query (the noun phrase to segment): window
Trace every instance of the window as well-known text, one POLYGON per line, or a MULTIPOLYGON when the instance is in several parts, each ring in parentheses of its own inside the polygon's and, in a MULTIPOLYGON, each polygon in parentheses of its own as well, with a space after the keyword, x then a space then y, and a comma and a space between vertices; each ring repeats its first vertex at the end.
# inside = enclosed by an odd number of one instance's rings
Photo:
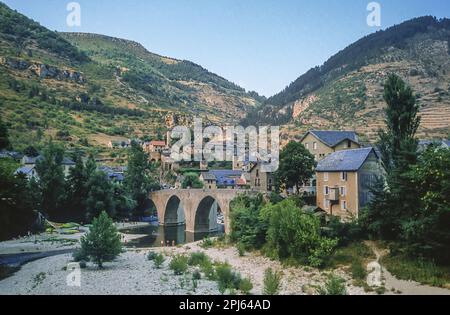
POLYGON ((348 173, 346 172, 341 172, 341 180, 343 181, 347 181, 348 177, 348 173))
POLYGON ((351 140, 348 140, 347 143, 347 148, 351 148, 352 143, 351 140))
POLYGON ((341 206, 342 210, 347 210, 347 201, 342 201, 342 202, 341 206))
POLYGON ((324 204, 324 208, 327 209, 331 208, 330 207, 330 204, 329 199, 328 201, 325 197, 323 203, 324 204))
POLYGON ((340 195, 342 196, 346 196, 346 187, 340 187, 340 195))
POLYGON ((329 195, 330 191, 329 186, 325 186, 324 189, 324 193, 325 195, 329 195))
POLYGON ((313 145, 313 150, 317 150, 317 142, 314 142, 313 145))
POLYGON ((329 174, 330 173, 326 172, 324 174, 324 181, 326 181, 326 183, 329 179, 329 174))
POLYGON ((305 148, 309 150, 309 143, 305 143, 305 148))

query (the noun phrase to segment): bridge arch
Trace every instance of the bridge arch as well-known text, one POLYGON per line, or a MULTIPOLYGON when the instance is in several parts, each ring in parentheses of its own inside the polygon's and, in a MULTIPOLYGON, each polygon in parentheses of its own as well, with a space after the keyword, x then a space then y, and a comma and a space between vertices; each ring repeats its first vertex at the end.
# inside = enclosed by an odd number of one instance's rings
POLYGON ((172 195, 167 201, 165 208, 163 221, 165 226, 174 226, 181 225, 185 224, 186 220, 185 216, 185 212, 182 200, 176 195, 172 195))
POLYGON ((219 227, 217 220, 217 213, 223 211, 220 205, 218 200, 212 196, 208 195, 201 199, 197 206, 195 208, 195 213, 194 232, 204 232, 217 231, 219 227))

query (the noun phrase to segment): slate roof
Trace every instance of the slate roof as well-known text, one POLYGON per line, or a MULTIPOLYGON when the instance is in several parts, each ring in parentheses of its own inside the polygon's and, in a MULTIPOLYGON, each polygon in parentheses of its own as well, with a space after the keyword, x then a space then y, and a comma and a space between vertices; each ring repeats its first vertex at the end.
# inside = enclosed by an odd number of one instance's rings
MULTIPOLYGON (((40 155, 36 157, 34 157, 24 156, 24 161, 23 159, 24 164, 28 165, 32 165, 36 164, 37 161, 42 159, 42 156, 40 155)), ((72 166, 76 164, 75 162, 68 158, 64 157, 62 163, 62 165, 70 165, 72 166)))
POLYGON ((30 175, 34 171, 34 167, 32 166, 23 166, 16 170, 15 174, 17 175, 18 174, 30 175))
POLYGON ((210 170, 209 173, 215 176, 217 183, 218 186, 235 186, 238 178, 242 176, 243 171, 225 170, 210 170))
POLYGON ((207 172, 209 173, 203 173, 202 176, 204 180, 214 180, 214 181, 216 180, 216 176, 214 174, 207 172))
POLYGON ((359 170, 364 163, 372 151, 376 154, 375 150, 371 147, 370 147, 359 149, 347 150, 335 152, 329 155, 324 159, 318 163, 316 170, 318 172, 344 172, 355 171, 359 170))
POLYGON ((319 139, 321 141, 331 147, 333 147, 345 140, 350 140, 355 142, 358 143, 358 139, 357 134, 353 131, 332 131, 316 130, 312 130, 314 131, 310 131, 306 134, 310 133, 319 139))
POLYGON ((443 142, 446 146, 450 148, 450 140, 443 140, 443 142))

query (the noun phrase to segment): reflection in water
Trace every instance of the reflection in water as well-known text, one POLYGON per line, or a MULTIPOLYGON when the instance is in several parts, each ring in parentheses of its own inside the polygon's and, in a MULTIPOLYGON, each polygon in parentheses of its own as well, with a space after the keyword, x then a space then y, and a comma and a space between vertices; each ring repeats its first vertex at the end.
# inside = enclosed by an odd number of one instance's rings
POLYGON ((171 246, 174 240, 176 245, 190 243, 198 241, 208 236, 210 237, 224 234, 224 225, 219 225, 219 231, 203 233, 191 233, 185 231, 185 225, 168 227, 156 225, 150 225, 150 226, 127 229, 122 231, 122 233, 136 235, 143 235, 143 237, 130 241, 125 245, 128 247, 145 248, 156 247, 160 247, 162 241, 165 245, 168 241, 171 246))

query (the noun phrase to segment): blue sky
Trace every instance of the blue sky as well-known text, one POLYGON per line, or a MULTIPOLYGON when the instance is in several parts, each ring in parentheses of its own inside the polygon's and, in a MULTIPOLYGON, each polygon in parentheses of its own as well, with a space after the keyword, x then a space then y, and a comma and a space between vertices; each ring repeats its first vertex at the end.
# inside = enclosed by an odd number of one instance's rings
MULTIPOLYGON (((361 37, 380 29, 375 27, 369 27, 366 22, 368 0, 182 0, 78 0, 81 6, 81 27, 68 27, 66 23, 66 5, 71 1, 61 0, 0 0, 52 30, 65 31, 92 32, 139 41, 150 51, 175 58, 190 60, 246 88, 267 96, 275 94, 310 68, 321 64, 334 54, 361 37)), ((450 17, 450 0, 380 0, 382 29, 417 16, 430 15, 441 17, 450 17)))

